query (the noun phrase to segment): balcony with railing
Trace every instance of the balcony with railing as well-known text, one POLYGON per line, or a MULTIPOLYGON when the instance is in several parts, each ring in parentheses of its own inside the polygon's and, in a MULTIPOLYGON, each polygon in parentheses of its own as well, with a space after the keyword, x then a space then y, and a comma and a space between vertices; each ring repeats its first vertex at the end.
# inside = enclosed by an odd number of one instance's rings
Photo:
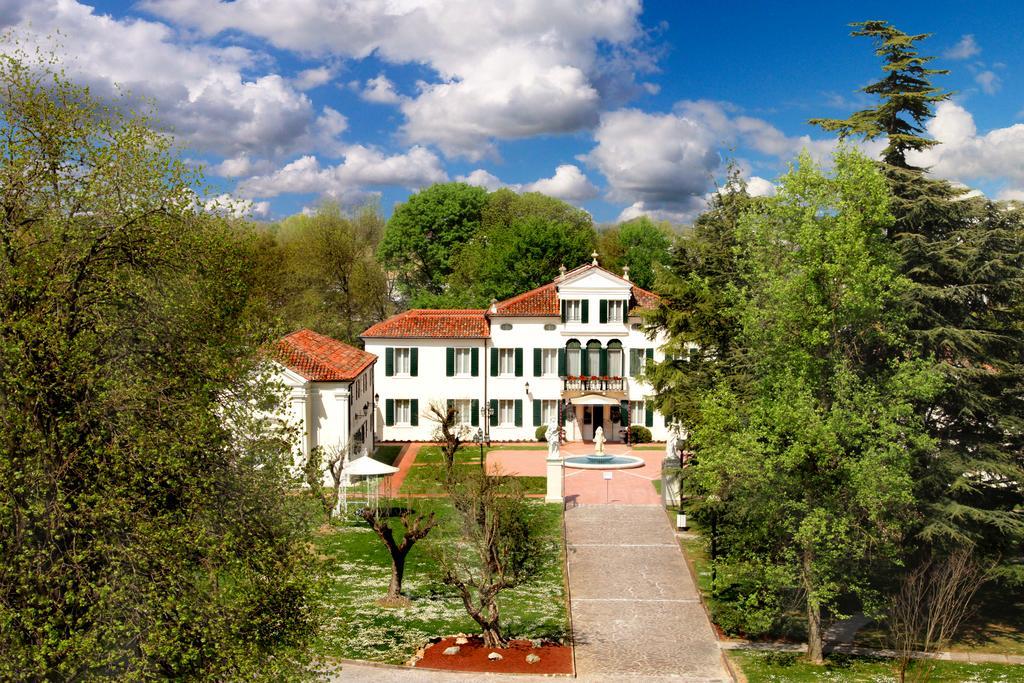
POLYGON ((626 394, 626 378, 615 376, 568 376, 563 378, 563 395, 575 396, 590 393, 605 393, 626 394))

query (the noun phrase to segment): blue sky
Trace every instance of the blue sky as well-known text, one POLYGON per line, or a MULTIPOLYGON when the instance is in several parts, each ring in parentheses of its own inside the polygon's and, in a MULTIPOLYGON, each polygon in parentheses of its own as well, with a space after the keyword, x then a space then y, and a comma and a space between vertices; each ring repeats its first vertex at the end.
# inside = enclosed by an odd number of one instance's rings
POLYGON ((826 160, 835 140, 805 123, 812 116, 840 117, 870 102, 855 91, 881 74, 868 41, 849 37, 849 21, 886 18, 905 31, 934 33, 922 48, 952 74, 937 80, 956 95, 939 109, 930 131, 944 143, 920 160, 939 174, 999 198, 1024 199, 1024 52, 1021 48, 1024 2, 811 3, 807 2, 640 2, 636 0, 297 0, 285 1, 145 0, 138 3, 13 0, 0 9, 0 26, 12 29, 25 44, 57 45, 69 72, 104 95, 117 83, 154 102, 165 126, 174 132, 187 158, 204 163, 212 196, 269 221, 333 199, 349 205, 377 200, 386 214, 413 190, 444 179, 543 191, 584 207, 603 223, 643 214, 684 223, 701 209, 729 157, 737 160, 756 192, 771 193, 773 181, 802 148, 826 160))

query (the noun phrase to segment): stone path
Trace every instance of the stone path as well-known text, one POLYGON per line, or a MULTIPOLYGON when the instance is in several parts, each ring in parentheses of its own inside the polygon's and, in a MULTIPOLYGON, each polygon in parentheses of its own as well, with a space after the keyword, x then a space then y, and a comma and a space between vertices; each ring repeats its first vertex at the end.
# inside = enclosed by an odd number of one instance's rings
POLYGON ((731 680, 723 666, 718 644, 667 518, 661 506, 635 505, 584 505, 568 508, 565 514, 568 567, 577 674, 582 680, 641 680, 664 679, 711 682, 731 680))

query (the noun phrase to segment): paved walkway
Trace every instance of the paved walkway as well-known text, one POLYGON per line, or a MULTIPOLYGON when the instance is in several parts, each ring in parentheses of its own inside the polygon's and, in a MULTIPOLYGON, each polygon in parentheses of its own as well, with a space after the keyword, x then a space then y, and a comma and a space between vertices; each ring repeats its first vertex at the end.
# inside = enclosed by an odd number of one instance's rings
POLYGON ((710 682, 731 680, 723 666, 718 644, 663 509, 659 506, 625 505, 584 505, 567 509, 565 516, 569 579, 577 674, 583 680, 640 680, 667 679, 710 682))

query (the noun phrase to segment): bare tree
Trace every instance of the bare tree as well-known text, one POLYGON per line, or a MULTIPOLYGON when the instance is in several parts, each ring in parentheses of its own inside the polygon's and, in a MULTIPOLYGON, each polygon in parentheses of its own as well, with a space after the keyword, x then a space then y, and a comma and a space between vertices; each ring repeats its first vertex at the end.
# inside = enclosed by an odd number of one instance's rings
POLYGON ((460 423, 460 417, 457 410, 453 406, 449 406, 437 401, 430 403, 426 417, 436 424, 434 436, 442 453, 445 469, 446 482, 452 481, 456 454, 468 436, 469 429, 464 425, 460 423))
POLYGON ((324 464, 332 480, 330 508, 328 515, 329 519, 338 517, 341 512, 341 494, 344 481, 344 469, 350 449, 347 445, 338 444, 338 445, 324 450, 324 464))
POLYGON ((331 519, 331 505, 324 491, 323 480, 323 464, 324 456, 323 449, 319 446, 311 449, 303 464, 303 480, 312 492, 315 498, 319 501, 327 519, 331 519))
POLYGON ((512 478, 488 475, 483 471, 471 468, 452 481, 448 488, 460 527, 461 542, 452 546, 447 555, 441 558, 443 581, 457 589, 467 612, 482 627, 484 643, 489 647, 501 647, 507 644, 501 629, 498 596, 503 590, 517 586, 530 578, 544 551, 537 542, 534 526, 524 495, 512 478))
POLYGON ((928 559, 907 574, 903 580, 899 592, 891 599, 888 612, 888 626, 891 643, 897 654, 897 674, 901 683, 907 680, 924 681, 929 679, 933 665, 929 661, 911 669, 909 665, 917 652, 930 653, 940 651, 946 648, 971 610, 971 603, 981 585, 991 579, 994 565, 984 566, 972 557, 969 549, 961 549, 940 560, 928 559))
POLYGON ((392 564, 392 574, 386 600, 393 601, 400 601, 406 559, 415 542, 425 537, 438 524, 433 511, 428 514, 418 513, 408 507, 396 508, 390 505, 374 507, 364 507, 358 513, 371 527, 384 543, 390 553, 392 564), (390 521, 396 518, 401 522, 401 541, 396 541, 395 534, 390 521))

